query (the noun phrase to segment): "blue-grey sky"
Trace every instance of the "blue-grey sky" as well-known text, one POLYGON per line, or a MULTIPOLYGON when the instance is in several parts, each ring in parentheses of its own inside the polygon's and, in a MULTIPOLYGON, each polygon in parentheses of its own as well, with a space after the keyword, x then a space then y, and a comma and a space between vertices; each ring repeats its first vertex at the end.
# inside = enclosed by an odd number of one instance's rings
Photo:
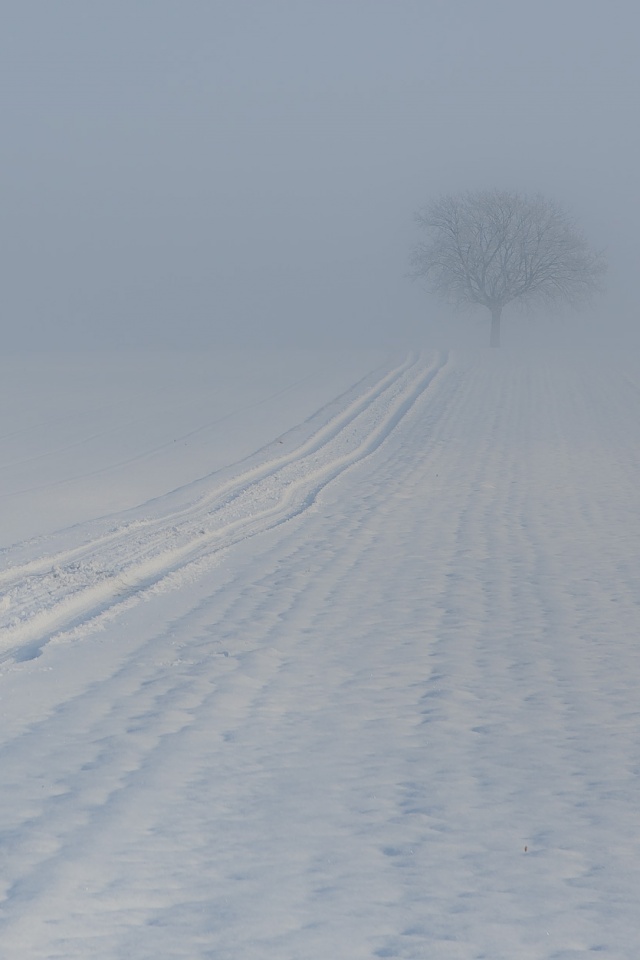
POLYGON ((640 125, 638 121, 640 12, 633 0, 482 0, 63 0, 10 0, 4 5, 0 50, 3 194, 2 267, 2 335, 6 346, 192 346, 230 342, 374 342, 425 338, 445 312, 406 276, 410 246, 417 237, 412 212, 437 194, 481 187, 542 191, 570 207, 596 247, 606 248, 610 262, 609 291, 598 312, 618 330, 638 319, 640 125))

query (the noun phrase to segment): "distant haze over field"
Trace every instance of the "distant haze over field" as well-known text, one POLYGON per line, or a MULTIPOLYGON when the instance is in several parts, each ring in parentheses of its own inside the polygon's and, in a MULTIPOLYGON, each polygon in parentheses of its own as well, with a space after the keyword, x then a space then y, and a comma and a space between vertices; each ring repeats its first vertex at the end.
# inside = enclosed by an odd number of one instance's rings
POLYGON ((607 293, 586 316, 563 318, 560 332, 550 316, 505 322, 504 340, 571 343, 573 339, 640 343, 637 266, 640 261, 640 133, 637 122, 639 9, 627 0, 544 0, 532 5, 507 0, 293 0, 115 0, 97 5, 78 0, 26 0, 5 6, 0 44, 0 99, 3 125, 2 336, 4 349, 294 343, 466 342, 483 345, 487 324, 481 312, 456 319, 407 276, 415 210, 437 194, 488 188, 542 192, 572 210, 595 248, 605 250, 610 264, 607 293))

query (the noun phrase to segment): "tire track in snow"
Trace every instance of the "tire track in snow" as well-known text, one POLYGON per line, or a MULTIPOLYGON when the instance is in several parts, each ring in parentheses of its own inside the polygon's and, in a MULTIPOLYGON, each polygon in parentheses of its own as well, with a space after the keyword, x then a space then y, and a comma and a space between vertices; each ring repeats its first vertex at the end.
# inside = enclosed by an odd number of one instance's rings
MULTIPOLYGON (((149 459, 161 451, 172 448, 176 445, 193 437, 211 430, 215 426, 241 413, 255 408, 262 404, 283 395, 303 383, 313 375, 310 374, 280 390, 268 395, 260 400, 236 408, 221 417, 216 418, 188 431, 147 449, 140 453, 84 473, 76 473, 72 476, 27 487, 8 493, 0 493, 0 498, 8 498, 27 493, 65 485, 83 479, 98 476, 141 461, 149 459)), ((51 457, 88 444, 98 439, 129 428, 134 424, 141 424, 149 420, 153 421, 155 414, 146 414, 93 434, 86 435, 63 446, 59 446, 38 454, 13 461, 8 461, 0 466, 0 471, 51 457)))
POLYGON ((327 484, 378 449, 445 365, 446 355, 430 365, 414 357, 387 375, 326 424, 296 450, 254 468, 187 507, 100 538, 97 542, 9 569, 1 576, 9 586, 4 606, 4 625, 0 630, 0 660, 35 658, 53 636, 97 618, 102 621, 140 600, 142 594, 177 571, 288 520, 307 509, 327 484))
MULTIPOLYGON (((172 495, 151 501, 149 506, 158 514, 125 523, 106 533, 92 534, 92 523, 81 525, 89 531, 88 539, 77 546, 23 562, 12 563, 11 555, 20 552, 21 546, 5 550, 8 560, 6 569, 0 572, 0 584, 9 585, 28 576, 48 571, 50 567, 76 561, 120 540, 130 541, 137 528, 165 527, 179 520, 199 517, 206 510, 225 503, 228 498, 241 491, 249 484, 266 477, 303 456, 318 450, 356 417, 373 400, 416 364, 416 358, 409 357, 401 364, 377 379, 374 384, 363 391, 362 387, 369 378, 356 385, 354 398, 350 391, 338 400, 345 400, 346 405, 335 412, 323 416, 324 410, 332 410, 336 403, 330 403, 311 419, 315 427, 311 435, 292 450, 275 458, 271 457, 238 472, 237 468, 231 471, 231 477, 225 482, 216 482, 219 474, 227 471, 220 471, 206 479, 209 488, 195 500, 190 499, 185 507, 163 509, 163 500, 171 501, 172 495)), ((272 442, 265 449, 271 453, 272 442)), ((299 428, 293 428, 290 433, 295 434, 299 428)), ((189 486, 197 487, 198 480, 189 486)), ((82 532, 75 536, 82 540, 82 532)))
MULTIPOLYGON (((29 948, 33 957, 45 956, 48 932, 74 903, 74 939, 65 941, 65 955, 75 959, 95 937, 95 955, 103 958, 114 940, 120 941, 123 902, 130 917, 171 916, 174 893, 162 881, 183 861, 206 891, 208 915, 224 918, 228 879, 224 876, 235 835, 234 824, 242 817, 260 845, 266 811, 273 809, 274 771, 264 777, 255 750, 248 749, 257 728, 266 742, 307 721, 305 704, 317 697, 317 670, 313 649, 307 646, 302 686, 286 667, 300 657, 300 642, 334 604, 343 585, 355 578, 374 542, 379 524, 370 522, 389 495, 386 486, 371 497, 367 482, 352 512, 332 518, 330 539, 324 529, 324 497, 310 529, 292 525, 263 547, 256 580, 255 567, 219 584, 203 603, 159 630, 155 625, 144 639, 146 611, 124 627, 133 649, 122 662, 122 642, 113 672, 81 691, 13 740, 8 756, 0 755, 7 788, 18 782, 22 771, 10 761, 29 755, 31 767, 53 791, 47 795, 34 783, 35 798, 21 810, 24 822, 5 849, 5 875, 14 879, 4 890, 4 942, 8 950, 29 948), (190 808, 190 830, 202 820, 200 847, 186 846, 174 810, 186 797, 197 798, 190 808), (10 919, 37 902, 38 923, 12 923, 10 919), (259 820, 254 820, 254 792, 264 792, 269 801, 259 820), (218 783, 228 783, 228 791, 213 797, 206 785, 213 770, 218 783), (87 898, 99 905, 87 927, 84 905, 87 898), (214 839, 208 838, 212 819, 222 825, 214 839), (166 870, 157 871, 157 858, 167 857, 166 870), (66 729, 76 731, 73 745, 63 736, 66 729), (126 879, 120 874, 123 857, 129 865, 126 879), (143 808, 151 813, 140 822, 139 803, 143 808), (283 620, 297 625, 283 634, 283 620)), ((271 888, 294 898, 299 918, 309 909, 307 888, 285 863, 277 864, 271 888)), ((332 672, 349 696, 349 674, 339 662, 340 643, 328 651, 332 672)), ((326 839, 321 834, 311 852, 318 886, 325 870, 326 839)), ((441 383, 440 413, 448 411, 459 385, 451 376, 441 383)), ((429 403, 424 393, 405 419, 428 419, 429 403)), ((237 881, 252 863, 245 850, 235 852, 237 881)), ((224 937, 232 945, 239 916, 224 937)), ((325 815, 340 813, 328 796, 325 815)), ((301 849, 308 850, 309 839, 301 830, 301 849)), ((398 443, 390 456, 394 475, 398 443)), ((270 841, 275 848, 284 840, 277 834, 270 841)), ((298 804, 295 793, 286 803, 298 804)))

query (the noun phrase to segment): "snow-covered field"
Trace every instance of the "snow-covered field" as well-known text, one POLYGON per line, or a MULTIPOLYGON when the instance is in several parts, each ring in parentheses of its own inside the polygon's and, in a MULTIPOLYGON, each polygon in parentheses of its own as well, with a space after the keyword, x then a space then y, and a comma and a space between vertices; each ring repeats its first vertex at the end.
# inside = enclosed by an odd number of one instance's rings
POLYGON ((400 356, 227 352, 222 355, 111 359, 31 357, 3 360, 0 421, 0 956, 5 960, 365 960, 556 960, 589 956, 636 960, 640 946, 640 562, 640 362, 637 356, 518 355, 488 351, 400 356))

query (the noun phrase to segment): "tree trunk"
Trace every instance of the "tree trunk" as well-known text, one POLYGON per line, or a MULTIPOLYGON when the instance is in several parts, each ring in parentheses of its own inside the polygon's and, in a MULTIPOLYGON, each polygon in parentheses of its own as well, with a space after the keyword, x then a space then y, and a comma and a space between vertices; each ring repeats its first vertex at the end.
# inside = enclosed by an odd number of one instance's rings
POLYGON ((491 324, 490 347, 494 347, 496 348, 500 346, 500 327, 502 308, 501 306, 496 306, 491 309, 492 319, 491 324))

